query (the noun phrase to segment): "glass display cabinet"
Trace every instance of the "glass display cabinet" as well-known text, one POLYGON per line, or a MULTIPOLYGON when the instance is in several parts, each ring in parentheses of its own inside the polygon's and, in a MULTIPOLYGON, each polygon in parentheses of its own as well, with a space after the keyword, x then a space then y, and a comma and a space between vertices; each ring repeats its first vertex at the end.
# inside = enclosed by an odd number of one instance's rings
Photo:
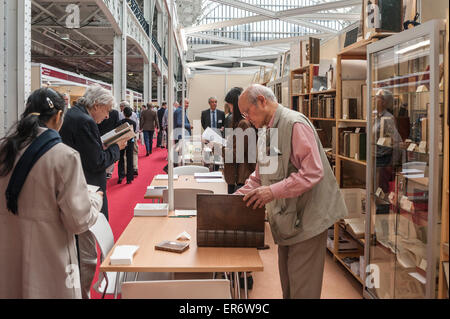
POLYGON ((368 209, 365 240, 366 272, 364 296, 370 298, 436 298, 440 234, 440 224, 443 151, 442 140, 444 93, 444 54, 445 26, 444 21, 432 20, 414 28, 373 43, 367 47, 368 69, 368 104, 367 165, 367 197, 368 209))

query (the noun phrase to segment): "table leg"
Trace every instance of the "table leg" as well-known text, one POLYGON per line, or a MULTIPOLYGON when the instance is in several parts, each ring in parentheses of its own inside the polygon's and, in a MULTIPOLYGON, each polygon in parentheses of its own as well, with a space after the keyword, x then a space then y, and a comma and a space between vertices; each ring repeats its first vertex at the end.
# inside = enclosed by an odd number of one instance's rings
POLYGON ((244 274, 244 298, 247 299, 248 299, 248 294, 247 279, 247 274, 246 272, 242 273, 244 274))
POLYGON ((118 292, 119 288, 120 280, 120 272, 117 272, 116 275, 116 279, 114 293, 114 299, 117 299, 118 292))
POLYGON ((240 289, 239 276, 239 272, 235 272, 235 288, 236 292, 235 299, 240 299, 240 289))

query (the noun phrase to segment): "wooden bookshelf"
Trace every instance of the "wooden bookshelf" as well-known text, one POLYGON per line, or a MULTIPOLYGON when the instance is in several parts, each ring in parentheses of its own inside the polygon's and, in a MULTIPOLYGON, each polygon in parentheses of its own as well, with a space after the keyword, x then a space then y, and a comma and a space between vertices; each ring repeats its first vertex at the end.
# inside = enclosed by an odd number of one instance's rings
POLYGON ((444 100, 445 98, 444 117, 444 140, 443 142, 444 150, 443 185, 442 200, 441 229, 440 260, 439 267, 438 294, 439 299, 449 299, 448 290, 449 292, 448 282, 445 276, 443 265, 444 262, 449 262, 449 182, 449 129, 448 120, 449 116, 448 112, 449 104, 449 94, 448 90, 449 86, 449 50, 448 52, 449 44, 449 15, 447 11, 445 55, 444 69, 445 87, 444 100))
POLYGON ((358 160, 351 158, 341 155, 338 155, 339 159, 342 161, 348 161, 361 165, 365 166, 368 164, 364 161, 358 160))

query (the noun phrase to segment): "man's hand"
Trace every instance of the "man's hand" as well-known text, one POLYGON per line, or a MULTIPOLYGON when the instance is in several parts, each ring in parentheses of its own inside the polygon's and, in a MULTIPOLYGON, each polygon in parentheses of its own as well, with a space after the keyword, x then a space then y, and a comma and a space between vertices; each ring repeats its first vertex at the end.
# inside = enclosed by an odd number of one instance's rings
POLYGON ((121 140, 117 142, 117 146, 118 145, 120 150, 126 149, 124 148, 128 145, 127 144, 128 141, 126 140, 121 140))
POLYGON ((253 209, 260 208, 261 208, 266 204, 274 200, 274 196, 269 186, 261 186, 251 191, 244 196, 244 201, 247 201, 246 206, 249 207, 253 204, 253 209))

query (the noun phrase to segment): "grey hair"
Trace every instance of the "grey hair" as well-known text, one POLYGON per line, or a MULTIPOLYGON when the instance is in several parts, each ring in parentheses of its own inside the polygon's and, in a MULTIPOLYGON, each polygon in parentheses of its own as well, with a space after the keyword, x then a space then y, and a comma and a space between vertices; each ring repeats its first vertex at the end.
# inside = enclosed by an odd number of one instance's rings
POLYGON ((384 101, 386 106, 385 107, 390 109, 391 108, 393 107, 394 103, 394 98, 391 91, 390 91, 386 89, 380 89, 376 92, 376 96, 380 96, 382 97, 384 101))
POLYGON ((277 103, 277 100, 272 90, 269 88, 265 86, 258 84, 254 84, 247 88, 248 100, 250 104, 256 105, 257 103, 257 97, 262 95, 263 96, 269 101, 277 103))
POLYGON ((93 107, 96 104, 105 105, 109 105, 114 106, 115 100, 110 91, 109 91, 97 84, 88 87, 84 95, 79 100, 79 102, 89 109, 93 107))
POLYGON ((122 101, 119 106, 119 107, 123 107, 121 106, 126 107, 130 107, 130 105, 128 101, 122 101))
POLYGON ((211 100, 214 99, 217 101, 217 98, 213 96, 214 97, 210 97, 208 100, 208 102, 209 104, 211 100))

